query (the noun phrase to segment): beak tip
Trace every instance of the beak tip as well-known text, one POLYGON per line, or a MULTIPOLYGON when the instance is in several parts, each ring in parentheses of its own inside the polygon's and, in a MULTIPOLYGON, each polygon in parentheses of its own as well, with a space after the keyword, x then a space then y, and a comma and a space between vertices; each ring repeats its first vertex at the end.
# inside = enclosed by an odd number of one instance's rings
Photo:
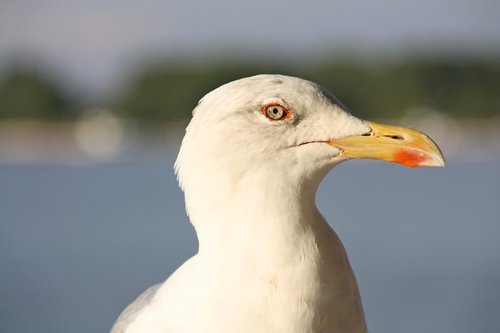
POLYGON ((429 138, 430 142, 431 142, 430 147, 431 145, 431 151, 429 155, 429 162, 431 162, 429 166, 435 167, 439 167, 443 168, 446 164, 445 159, 442 153, 440 148, 438 147, 436 143, 429 138))
POLYGON ((442 154, 438 154, 440 155, 436 155, 436 157, 434 161, 437 162, 432 166, 444 168, 446 164, 444 157, 442 154))
POLYGON ((441 154, 441 156, 436 156, 427 163, 421 166, 436 167, 444 168, 446 164, 444 159, 441 154))
POLYGON ((418 167, 435 167, 444 168, 446 164, 444 157, 438 147, 436 145, 436 150, 425 153, 426 158, 419 163, 414 166, 418 167))

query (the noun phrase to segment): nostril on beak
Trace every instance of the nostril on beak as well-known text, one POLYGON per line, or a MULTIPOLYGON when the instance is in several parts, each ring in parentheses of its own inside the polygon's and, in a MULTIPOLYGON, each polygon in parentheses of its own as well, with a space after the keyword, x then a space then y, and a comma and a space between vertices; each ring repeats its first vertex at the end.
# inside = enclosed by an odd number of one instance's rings
POLYGON ((384 137, 385 137, 396 140, 404 140, 404 137, 397 135, 384 135, 384 137))

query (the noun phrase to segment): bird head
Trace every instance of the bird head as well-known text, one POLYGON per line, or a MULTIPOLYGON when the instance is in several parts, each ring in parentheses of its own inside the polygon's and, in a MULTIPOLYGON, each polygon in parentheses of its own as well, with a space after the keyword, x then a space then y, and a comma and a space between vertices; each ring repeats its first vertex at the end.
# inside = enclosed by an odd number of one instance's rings
POLYGON ((310 188, 314 193, 324 175, 336 164, 352 158, 366 158, 398 163, 411 167, 430 166, 444 166, 444 160, 439 148, 427 135, 412 129, 377 124, 359 119, 352 115, 343 104, 324 88, 312 82, 297 78, 279 75, 259 75, 231 82, 216 89, 202 98, 193 112, 193 117, 186 131, 175 167, 181 186, 185 191, 189 212, 188 192, 197 192, 208 198, 210 191, 217 193, 218 189, 230 187, 235 191, 244 184, 261 181, 266 183, 279 178, 284 183, 297 188, 310 188))

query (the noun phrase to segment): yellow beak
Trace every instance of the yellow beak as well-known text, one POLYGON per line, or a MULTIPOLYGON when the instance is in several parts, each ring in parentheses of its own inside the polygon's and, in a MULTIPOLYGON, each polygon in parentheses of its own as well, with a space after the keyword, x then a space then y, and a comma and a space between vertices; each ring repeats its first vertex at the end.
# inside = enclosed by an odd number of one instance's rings
POLYGON ((409 167, 421 167, 425 166, 434 167, 443 167, 445 164, 444 158, 438 146, 425 134, 416 130, 401 127, 377 124, 370 122, 365 123, 371 128, 371 132, 363 135, 350 136, 329 141, 329 144, 341 149, 341 156, 348 158, 354 158, 375 159, 402 164, 409 167))

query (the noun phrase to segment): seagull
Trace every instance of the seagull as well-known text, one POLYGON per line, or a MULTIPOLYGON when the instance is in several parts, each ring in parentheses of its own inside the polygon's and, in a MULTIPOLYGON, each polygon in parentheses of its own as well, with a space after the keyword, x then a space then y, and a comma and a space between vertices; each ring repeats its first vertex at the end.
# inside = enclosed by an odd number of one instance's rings
POLYGON ((368 332, 356 279, 341 241, 316 207, 315 196, 320 182, 333 167, 346 160, 357 158, 375 159, 402 164, 409 167, 443 167, 445 163, 438 146, 425 134, 416 130, 364 121, 352 115, 345 106, 326 89, 312 82, 294 77, 266 74, 241 79, 225 84, 204 96, 194 110, 174 166, 180 186, 184 192, 187 213, 196 231, 199 243, 198 253, 188 260, 163 283, 150 288, 124 310, 112 328, 111 333, 356 333, 368 332))

